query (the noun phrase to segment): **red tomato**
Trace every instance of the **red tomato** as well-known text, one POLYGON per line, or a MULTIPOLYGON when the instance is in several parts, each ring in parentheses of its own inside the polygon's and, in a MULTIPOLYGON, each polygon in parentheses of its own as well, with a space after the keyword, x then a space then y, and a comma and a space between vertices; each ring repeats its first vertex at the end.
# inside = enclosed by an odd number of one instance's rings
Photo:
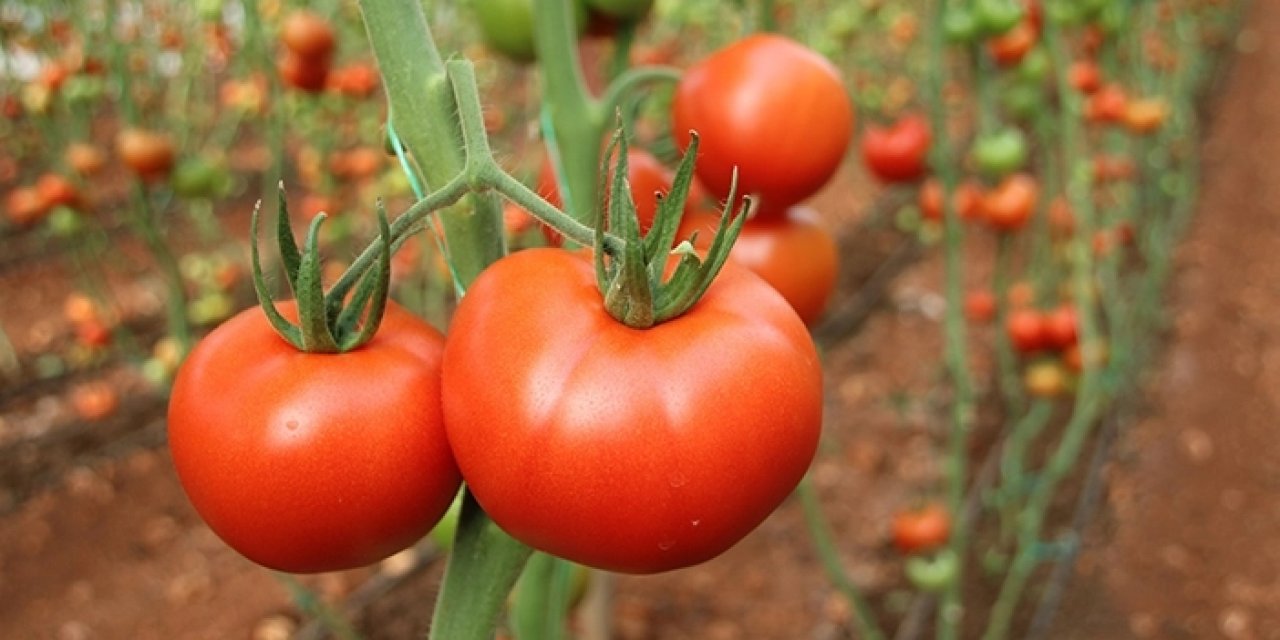
POLYGON ((49 211, 44 199, 35 187, 18 187, 8 193, 5 201, 6 209, 6 214, 10 221, 17 225, 28 225, 36 223, 46 215, 49 211))
POLYGON ((108 382, 94 382, 76 386, 72 390, 70 399, 77 416, 84 420, 92 422, 99 421, 111 416, 119 408, 119 398, 115 389, 108 382))
POLYGON ((1128 101, 1122 118, 1127 128, 1131 131, 1138 134, 1149 134, 1159 129, 1163 124, 1168 114, 1169 108, 1167 102, 1162 98, 1146 98, 1128 101))
POLYGON ((910 115, 900 119, 889 128, 870 126, 864 135, 862 143, 863 158, 870 170, 884 182, 910 182, 919 179, 927 170, 927 157, 931 140, 931 135, 928 123, 921 115, 910 115))
POLYGON ((514 253, 493 264, 477 278, 456 311, 446 344, 443 373, 445 419, 450 442, 471 491, 493 520, 510 535, 537 549, 592 567, 630 573, 652 573, 690 566, 719 555, 751 531, 788 496, 810 465, 819 438, 822 408, 822 373, 816 350, 803 324, 780 296, 751 272, 728 263, 699 303, 682 316, 643 331, 615 321, 603 308, 591 259, 582 254, 541 247, 514 253))
MULTIPOLYGON (((340 355, 300 353, 274 333, 259 307, 248 309, 215 329, 195 347, 175 378, 169 408, 169 443, 178 476, 193 505, 217 535, 247 558, 272 569, 300 573, 347 569, 375 562, 407 547, 425 535, 447 509, 461 481, 446 440, 441 411, 440 366, 444 340, 437 330, 391 303, 377 335, 364 346, 340 355)), ((286 315, 297 316, 293 303, 280 305, 286 315)))
POLYGON ((378 87, 379 79, 377 70, 371 65, 367 63, 353 63, 346 66, 333 70, 328 79, 328 83, 333 90, 352 97, 366 97, 374 93, 378 87))
POLYGON ((281 40, 290 51, 300 57, 314 60, 331 57, 336 41, 333 29, 326 18, 307 10, 295 10, 284 19, 280 35, 281 40))
POLYGON ((997 302, 995 295, 989 289, 978 289, 967 293, 964 303, 966 317, 976 323, 987 323, 995 318, 997 302))
POLYGON ((1081 60, 1073 63, 1069 70, 1069 80, 1071 85, 1084 94, 1093 94, 1101 88, 1102 84, 1101 72, 1096 62, 1089 60, 1081 60))
POLYGON ((77 207, 81 201, 79 192, 75 185, 62 176, 52 173, 45 173, 37 180, 35 187, 40 196, 44 201, 46 207, 50 209, 58 206, 77 207))
POLYGON ((1006 330, 1013 346, 1022 353, 1030 353, 1045 347, 1044 318, 1038 310, 1030 308, 1020 308, 1011 311, 1006 320, 1006 330))
MULTIPOLYGON (((779 292, 808 326, 820 320, 835 288, 838 271, 838 250, 834 239, 820 223, 816 212, 805 206, 794 206, 781 218, 752 218, 745 223, 729 256, 732 260, 756 273, 779 292)), ((708 248, 720 219, 719 213, 705 211, 685 215, 678 239, 687 239, 695 230, 698 234, 698 248, 708 248)))
POLYGON ((1039 38, 1039 34, 1033 23, 1028 20, 1024 20, 1007 32, 988 41, 987 46, 988 51, 997 64, 1007 67, 1017 64, 1036 44, 1039 38))
POLYGON ((1106 84, 1090 95, 1085 105, 1085 117, 1092 122, 1119 122, 1123 120, 1127 109, 1128 99, 1123 89, 1116 84, 1106 84))
POLYGON ((287 52, 279 59, 277 67, 282 80, 286 85, 308 93, 319 93, 323 91, 327 84, 330 68, 327 60, 315 61, 301 57, 291 52, 287 52))
POLYGON ((116 151, 123 163, 146 180, 153 181, 163 179, 173 167, 175 153, 173 144, 166 134, 140 129, 125 129, 116 136, 116 151))
POLYGON ((942 504, 931 503, 919 509, 902 511, 894 515, 892 522, 892 536, 894 545, 902 554, 924 553, 945 545, 949 538, 951 526, 950 514, 942 504))
POLYGON ((673 104, 673 131, 680 149, 686 149, 690 141, 689 130, 696 130, 701 136, 696 172, 703 185, 719 198, 727 198, 734 166, 739 170, 739 193, 759 195, 762 215, 784 215, 787 208, 811 196, 831 178, 843 159, 853 129, 854 112, 838 70, 820 54, 778 35, 756 34, 733 43, 687 69, 677 86, 673 104))
POLYGON ((1023 227, 1033 214, 1040 193, 1035 179, 1028 174, 1018 173, 1005 178, 999 185, 986 193, 982 200, 982 210, 987 223, 998 231, 1007 232, 1017 231, 1023 227))
POLYGON ((97 173, 105 166, 106 160, 105 155, 95 146, 85 143, 72 143, 65 152, 65 159, 68 165, 79 174, 89 176, 97 173))
POLYGON ((1042 322, 1043 341, 1046 347, 1057 350, 1063 350, 1076 344, 1078 340, 1078 319, 1076 311, 1073 307, 1063 305, 1043 315, 1042 322))
MULTIPOLYGON (((971 180, 966 180, 958 185, 952 197, 954 209, 962 219, 971 220, 981 217, 982 213, 981 203, 984 196, 981 185, 971 180)), ((937 179, 929 178, 921 187, 918 198, 918 204, 925 219, 939 221, 943 220, 942 191, 942 185, 937 179)))

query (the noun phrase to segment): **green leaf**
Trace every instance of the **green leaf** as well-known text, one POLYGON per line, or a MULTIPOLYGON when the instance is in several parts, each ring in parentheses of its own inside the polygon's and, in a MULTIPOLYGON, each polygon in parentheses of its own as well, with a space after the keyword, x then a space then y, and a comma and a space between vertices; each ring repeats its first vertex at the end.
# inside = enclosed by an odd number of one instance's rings
POLYGON ((251 271, 254 288, 260 306, 274 330, 284 339, 298 349, 302 349, 302 339, 300 330, 281 315, 274 303, 267 288, 262 270, 258 244, 261 201, 259 200, 255 205, 251 218, 251 271))
MULTIPOLYGON (((378 206, 378 218, 380 230, 381 250, 378 264, 357 290, 355 298, 343 313, 345 317, 351 310, 355 309, 352 327, 357 321, 368 299, 370 308, 359 333, 341 345, 341 350, 345 352, 363 345, 373 338, 378 329, 386 308, 390 280, 392 248, 391 232, 384 203, 379 199, 378 206)), ((341 318, 338 326, 344 326, 341 318)))
POLYGON ((660 201, 655 220, 645 239, 645 259, 649 266, 651 283, 656 287, 661 282, 665 265, 665 258, 677 235, 693 179, 693 171, 699 143, 699 136, 692 132, 690 143, 676 172, 670 193, 660 201))

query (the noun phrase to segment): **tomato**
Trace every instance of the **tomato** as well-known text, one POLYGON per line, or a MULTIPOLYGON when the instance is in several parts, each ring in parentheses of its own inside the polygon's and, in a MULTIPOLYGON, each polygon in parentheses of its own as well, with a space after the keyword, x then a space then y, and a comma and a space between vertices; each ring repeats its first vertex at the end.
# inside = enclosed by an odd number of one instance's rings
POLYGON ((1003 34, 1023 23, 1024 13, 1023 8, 1014 0, 975 0, 973 7, 975 18, 982 30, 989 34, 1003 34))
POLYGON ((965 315, 972 322, 985 324, 995 318, 997 302, 995 295, 988 289, 979 289, 968 292, 964 300, 965 315))
POLYGON ((1138 134, 1149 134, 1159 129, 1163 124, 1169 112, 1169 105, 1161 98, 1146 98, 1129 101, 1125 109, 1123 120, 1127 128, 1131 131, 1138 134))
POLYGON ((116 151, 122 162, 145 180, 153 181, 165 178, 173 166, 175 153, 173 144, 166 134, 136 128, 122 130, 115 138, 116 151))
POLYGON ((1021 229, 1033 215, 1039 196, 1038 186, 1034 178, 1027 174, 1018 173, 1008 177, 984 195, 981 206, 985 220, 994 229, 1004 232, 1012 232, 1021 229))
POLYGON ((1063 305, 1045 314, 1042 318, 1043 341, 1047 347, 1057 350, 1063 350, 1074 345, 1078 342, 1078 317, 1074 307, 1063 305))
POLYGON ((1041 349, 1045 345, 1043 316, 1038 310, 1030 308, 1019 308, 1011 311, 1006 319, 1006 331, 1011 343, 1019 352, 1030 353, 1041 349))
POLYGON ((1085 94, 1093 94, 1101 88, 1102 84, 1101 72, 1096 62, 1092 60, 1081 60, 1073 63, 1069 70, 1069 81, 1072 87, 1085 94))
POLYGON ((1048 216, 1050 227, 1054 234, 1063 237, 1069 237, 1075 230, 1075 215, 1067 199, 1063 196, 1058 196, 1051 201, 1048 208, 1048 216))
POLYGON ((327 85, 330 69, 329 64, 326 60, 317 61, 299 56, 291 52, 287 52, 278 60, 277 69, 285 85, 309 93, 321 93, 327 85))
POLYGON ((532 547, 588 566, 628 573, 653 573, 697 564, 719 555, 751 531, 788 496, 808 468, 816 450, 822 414, 822 371, 807 329, 779 294, 745 269, 729 262, 701 300, 684 315, 642 331, 616 322, 603 308, 591 259, 582 254, 540 247, 514 253, 494 263, 478 277, 457 308, 445 348, 443 378, 445 420, 449 440, 470 489, 491 518, 510 535, 532 547))
MULTIPOLYGON (((348 569, 378 561, 416 542, 429 531, 449 506, 461 480, 447 445, 441 411, 440 368, 444 338, 432 327, 391 302, 376 336, 362 347, 340 355, 301 353, 275 334, 258 306, 244 311, 211 332, 191 352, 174 381, 168 414, 169 443, 178 476, 194 507, 219 537, 251 560, 277 570, 301 573, 348 569)), ((295 304, 283 303, 280 311, 296 318, 295 304)))
MULTIPOLYGON (((756 273, 779 292, 808 326, 820 320, 835 288, 838 272, 838 249, 834 239, 821 224, 815 211, 805 206, 794 206, 781 218, 754 218, 745 222, 730 255, 732 260, 756 273)), ((719 213, 705 211, 685 215, 677 238, 686 239, 697 231, 699 248, 708 247, 720 218, 719 213)))
POLYGON ((74 143, 67 148, 65 155, 65 160, 72 169, 81 175, 88 176, 96 174, 105 166, 106 160, 105 156, 98 147, 85 143, 74 143))
POLYGON ((588 7, 609 17, 626 21, 634 21, 642 19, 650 12, 654 0, 587 0, 586 3, 588 7))
POLYGON ((337 92, 353 97, 366 97, 373 94, 379 83, 379 76, 377 70, 371 65, 367 63, 353 63, 346 66, 333 70, 328 79, 328 85, 337 92))
POLYGON ((1128 99, 1123 89, 1116 84, 1106 84, 1090 95, 1085 105, 1085 117, 1089 120, 1095 122, 1119 122, 1123 120, 1127 109, 1128 99))
POLYGON ((194 156, 178 164, 171 177, 171 186, 175 194, 182 197, 197 198, 212 198, 229 189, 231 177, 226 168, 219 164, 201 156, 194 156))
POLYGON ((66 178, 54 173, 45 173, 38 178, 35 184, 35 189, 44 202, 44 206, 49 210, 59 206, 63 206, 76 209, 81 203, 81 198, 78 188, 66 178))
POLYGON ((996 63, 1001 66, 1008 67, 1019 63, 1035 46, 1039 39, 1038 30, 1028 21, 1023 21, 1011 29, 987 42, 987 50, 996 63))
POLYGON ((1023 379, 1024 386, 1030 395, 1042 398, 1053 398, 1063 395, 1068 389, 1067 375, 1062 366, 1058 362, 1051 360, 1038 360, 1028 366, 1024 372, 1023 379))
MULTIPOLYGON (((957 213, 962 219, 969 220, 981 217, 981 203, 983 196, 982 188, 978 182, 967 180, 958 185, 952 196, 952 205, 957 213)), ((937 179, 929 178, 921 187, 918 198, 918 204, 925 219, 939 221, 944 220, 942 186, 937 179)))
POLYGON ((722 199, 728 195, 733 168, 738 167, 739 193, 759 195, 760 215, 784 215, 787 208, 809 197, 826 183, 840 166, 853 130, 854 111, 837 68, 819 54, 791 40, 772 34, 753 34, 714 53, 688 69, 677 85, 673 102, 673 132, 680 149, 687 149, 692 129, 701 136, 696 168, 697 176, 713 195, 722 199))
POLYGON ((327 18, 308 10, 293 10, 283 21, 280 34, 281 40, 289 51, 299 57, 312 60, 327 59, 332 55, 336 42, 334 31, 327 18))
POLYGON ((1021 130, 1013 127, 1007 127, 998 131, 981 135, 973 144, 972 156, 980 171, 985 175, 995 177, 1002 177, 1020 169, 1025 165, 1028 154, 1028 146, 1024 135, 1021 130))
POLYGON ((75 331, 77 342, 84 346, 92 348, 101 348, 109 345, 112 338, 111 328, 101 319, 95 317, 87 319, 76 324, 75 331))
POLYGON ((862 141, 863 158, 870 170, 884 182, 910 182, 919 179, 927 170, 928 153, 931 140, 929 124, 923 116, 909 115, 900 119, 888 128, 869 126, 862 141))
POLYGON ((80 385, 73 388, 70 397, 71 403, 78 417, 84 420, 92 422, 100 421, 114 414, 119 406, 119 398, 115 389, 108 382, 94 382, 80 385))
POLYGON ((949 538, 951 527, 951 517, 945 506, 937 503, 931 503, 917 509, 900 511, 894 515, 892 522, 892 538, 894 546, 903 554, 924 553, 945 545, 949 538))
POLYGON ((5 202, 7 216, 11 222, 17 225, 28 225, 36 223, 48 213, 49 209, 45 205, 45 201, 35 187, 20 187, 14 189, 7 194, 5 202))
POLYGON ((934 593, 940 592, 955 581, 959 568, 960 562, 955 553, 945 548, 932 558, 916 556, 907 559, 904 566, 904 570, 908 579, 914 587, 922 591, 934 593))
MULTIPOLYGON (((528 62, 536 59, 536 51, 534 33, 534 10, 535 0, 473 0, 472 5, 485 44, 499 53, 519 62, 528 62)), ((585 4, 580 0, 572 1, 575 13, 577 34, 581 35, 585 30, 587 22, 585 4)))
POLYGON ((1034 47, 1023 56, 1017 67, 1018 79, 1029 84, 1039 84, 1046 80, 1053 69, 1052 59, 1045 47, 1034 47))
POLYGON ((966 43, 974 41, 977 37, 981 26, 973 12, 962 6, 952 6, 945 9, 943 20, 943 28, 946 39, 954 43, 966 43))

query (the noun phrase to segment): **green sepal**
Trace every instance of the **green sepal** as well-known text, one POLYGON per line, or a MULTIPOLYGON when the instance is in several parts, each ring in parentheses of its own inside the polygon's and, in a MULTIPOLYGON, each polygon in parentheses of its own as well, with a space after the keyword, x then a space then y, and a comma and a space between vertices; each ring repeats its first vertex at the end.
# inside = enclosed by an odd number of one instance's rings
POLYGON ((615 258, 614 271, 604 295, 605 306, 611 315, 630 327, 647 328, 654 324, 653 292, 648 281, 644 247, 640 234, 635 204, 631 196, 628 179, 627 144, 621 128, 615 133, 614 141, 605 157, 606 166, 612 154, 616 152, 618 159, 614 166, 612 187, 609 199, 609 222, 611 230, 627 242, 621 256, 615 258))
POLYGON ((301 330, 282 316, 273 301, 266 285, 262 270, 258 243, 258 239, 261 199, 255 205, 251 218, 251 238, 250 242, 251 258, 251 274, 256 296, 260 306, 272 327, 280 336, 296 348, 303 349, 301 330))
POLYGON ((301 255, 296 243, 289 220, 289 214, 286 200, 284 184, 280 181, 278 188, 277 242, 279 247, 280 255, 288 283, 294 296, 298 297, 297 279, 301 262, 301 255))
POLYGON ((346 327, 348 322, 353 329, 367 303, 368 312, 358 333, 344 337, 339 349, 344 352, 357 348, 372 339, 376 333, 385 312, 390 282, 392 247, 391 232, 384 203, 379 199, 377 206, 381 245, 378 263, 373 271, 363 279, 352 300, 339 318, 338 326, 340 330, 346 327))
POLYGON ((320 213, 312 220, 299 266, 295 294, 298 304, 299 324, 302 334, 302 349, 311 353, 335 353, 340 350, 329 326, 329 314, 326 306, 322 283, 321 266, 318 243, 319 231, 326 217, 325 213, 320 213))
POLYGON ((654 286, 660 284, 664 274, 665 260, 659 258, 668 253, 678 233, 686 202, 693 180, 693 170, 699 144, 699 137, 696 132, 691 132, 691 140, 676 172, 671 189, 668 195, 660 201, 654 222, 645 238, 645 259, 649 266, 649 277, 654 286))

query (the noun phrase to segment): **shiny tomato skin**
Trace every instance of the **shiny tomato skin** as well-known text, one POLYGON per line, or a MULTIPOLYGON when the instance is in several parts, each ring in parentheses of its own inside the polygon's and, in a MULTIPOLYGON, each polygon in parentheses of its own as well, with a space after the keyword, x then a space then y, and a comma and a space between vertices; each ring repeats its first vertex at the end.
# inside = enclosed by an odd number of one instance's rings
MULTIPOLYGON (((431 326, 391 303, 377 335, 365 346, 340 355, 300 353, 273 332, 260 308, 253 307, 219 326, 196 346, 175 378, 169 409, 169 444, 177 474, 192 504, 217 535, 248 559, 273 569, 301 573, 341 570, 370 564, 405 548, 424 536, 447 509, 462 480, 447 445, 442 418, 439 375, 444 338, 431 326)), ((285 315, 294 315, 292 302, 280 305, 285 315)))
MULTIPOLYGON (((839 263, 838 249, 835 240, 820 222, 817 213, 808 207, 799 205, 790 208, 783 218, 756 218, 746 221, 730 254, 730 259, 760 276, 783 296, 806 324, 811 326, 820 320, 835 289, 839 263)), ((688 215, 683 219, 678 238, 687 240, 696 229, 699 249, 709 247, 720 218, 719 213, 704 211, 688 215)))
POLYGON ((931 132, 927 121, 919 115, 910 115, 902 118, 889 127, 869 126, 862 140, 862 154, 867 167, 882 181, 891 183, 916 181, 927 172, 927 157, 931 140, 931 132))
POLYGON ((653 573, 699 564, 725 551, 763 521, 789 494, 808 468, 816 449, 822 414, 821 366, 807 330, 783 299, 757 276, 728 263, 704 297, 687 314, 645 330, 619 324, 603 308, 590 258, 582 254, 542 247, 514 253, 491 265, 474 283, 456 310, 445 349, 443 376, 446 427, 453 450, 471 491, 493 520, 510 535, 534 548, 589 566, 626 573, 653 573))
POLYGON ((739 194, 756 194, 760 197, 761 211, 783 216, 787 208, 817 192, 831 177, 841 164, 853 131, 854 112, 838 69, 821 55, 785 37, 759 33, 740 40, 716 52, 689 68, 678 83, 673 103, 673 132, 680 149, 688 148, 691 129, 701 135, 696 172, 703 185, 719 199, 727 198, 734 166, 739 169, 739 194))

